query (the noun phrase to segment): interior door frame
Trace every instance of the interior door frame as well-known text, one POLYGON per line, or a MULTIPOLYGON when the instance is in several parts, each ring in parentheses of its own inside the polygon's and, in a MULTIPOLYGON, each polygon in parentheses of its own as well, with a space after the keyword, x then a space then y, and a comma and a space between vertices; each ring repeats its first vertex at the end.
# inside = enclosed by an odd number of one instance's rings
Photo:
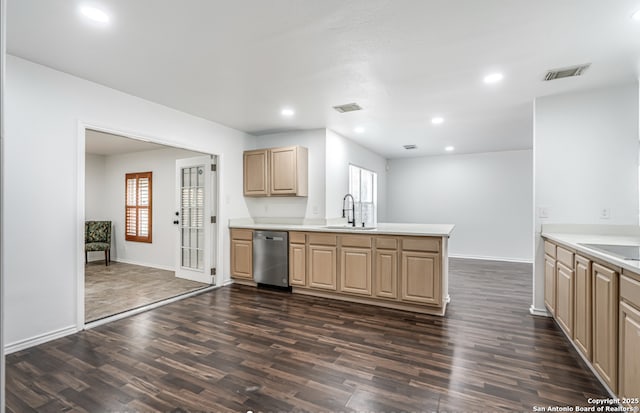
MULTIPOLYGON (((222 191, 223 163, 224 154, 214 153, 201 147, 186 145, 164 137, 152 136, 94 122, 78 120, 77 127, 77 206, 76 251, 76 330, 81 331, 85 329, 85 307, 84 234, 85 210, 85 192, 86 130, 89 129, 112 134, 140 141, 158 144, 178 149, 182 149, 209 155, 216 156, 217 173, 215 175, 215 193, 211 193, 215 198, 212 205, 215 209, 219 222, 223 222, 225 212, 222 208, 221 195, 222 191)), ((219 269, 224 267, 222 262, 224 243, 223 225, 217 225, 215 230, 216 244, 212 264, 219 269)), ((216 276, 212 287, 218 287, 222 285, 220 276, 216 276)))

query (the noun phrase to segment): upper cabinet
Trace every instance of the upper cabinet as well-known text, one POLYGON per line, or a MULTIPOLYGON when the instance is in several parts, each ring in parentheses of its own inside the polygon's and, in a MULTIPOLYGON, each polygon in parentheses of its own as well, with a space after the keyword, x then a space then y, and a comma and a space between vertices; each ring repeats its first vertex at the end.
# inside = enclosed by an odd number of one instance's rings
POLYGON ((300 146, 286 147, 244 151, 244 196, 308 196, 308 149, 300 146))

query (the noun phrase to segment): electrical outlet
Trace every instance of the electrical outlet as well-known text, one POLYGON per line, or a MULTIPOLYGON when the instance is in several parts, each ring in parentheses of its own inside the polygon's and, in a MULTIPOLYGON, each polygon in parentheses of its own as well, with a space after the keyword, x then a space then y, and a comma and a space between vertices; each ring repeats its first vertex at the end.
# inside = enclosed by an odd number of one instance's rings
POLYGON ((611 213, 610 208, 601 208, 600 211, 600 219, 610 219, 611 213))
POLYGON ((549 208, 544 206, 538 208, 538 217, 542 219, 549 218, 549 208))
POLYGON ((318 215, 319 213, 319 209, 318 205, 314 205, 312 208, 312 211, 313 215, 318 215))

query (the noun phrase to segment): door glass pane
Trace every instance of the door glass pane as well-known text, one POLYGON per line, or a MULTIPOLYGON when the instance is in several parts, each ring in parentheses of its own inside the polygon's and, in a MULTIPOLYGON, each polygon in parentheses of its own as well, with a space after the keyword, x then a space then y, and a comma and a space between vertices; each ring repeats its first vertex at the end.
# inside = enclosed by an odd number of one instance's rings
POLYGON ((204 270, 204 226, 205 222, 204 211, 204 195, 205 191, 204 184, 204 166, 183 168, 182 173, 180 209, 182 216, 182 228, 181 245, 182 253, 181 266, 187 268, 198 270, 204 270))

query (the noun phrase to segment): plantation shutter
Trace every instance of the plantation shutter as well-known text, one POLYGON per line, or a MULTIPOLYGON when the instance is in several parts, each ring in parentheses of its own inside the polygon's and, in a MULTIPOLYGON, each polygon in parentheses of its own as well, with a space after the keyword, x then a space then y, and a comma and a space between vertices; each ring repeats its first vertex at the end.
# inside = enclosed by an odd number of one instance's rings
POLYGON ((141 173, 130 173, 125 175, 125 240, 130 241, 145 242, 152 243, 152 172, 143 172, 141 173))

